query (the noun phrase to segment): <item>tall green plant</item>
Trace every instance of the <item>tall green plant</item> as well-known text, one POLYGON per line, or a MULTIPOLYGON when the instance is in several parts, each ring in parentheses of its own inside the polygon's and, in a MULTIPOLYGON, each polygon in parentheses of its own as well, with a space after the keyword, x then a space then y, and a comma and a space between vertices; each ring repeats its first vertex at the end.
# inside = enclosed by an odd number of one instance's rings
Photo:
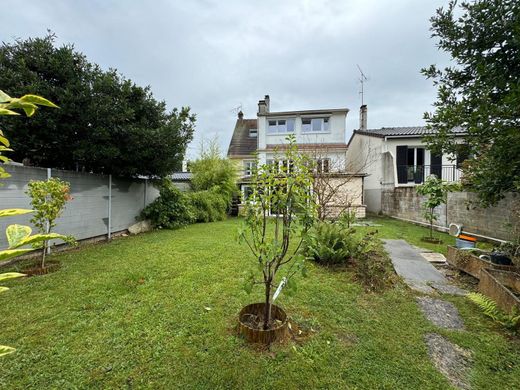
POLYGON ((442 204, 446 203, 448 192, 456 191, 460 189, 460 185, 457 183, 447 183, 433 175, 427 177, 424 183, 416 187, 417 194, 427 197, 423 204, 424 211, 423 215, 430 225, 430 238, 433 238, 433 224, 438 219, 435 213, 435 209, 442 204))
POLYGON ((255 170, 252 179, 253 192, 250 198, 246 200, 244 225, 239 232, 239 240, 246 243, 256 260, 259 278, 256 273, 252 273, 244 286, 249 293, 255 284, 263 284, 265 300, 265 309, 263 319, 263 328, 268 329, 271 324, 271 311, 274 287, 281 282, 276 278, 282 269, 287 268, 286 277, 282 281, 290 289, 295 287, 293 276, 298 270, 305 271, 303 257, 298 253, 301 246, 304 235, 312 225, 316 215, 315 207, 311 197, 312 175, 307 158, 298 152, 294 137, 288 137, 289 146, 281 159, 287 163, 274 166, 264 165, 255 170))
MULTIPOLYGON (((35 211, 31 221, 39 230, 43 234, 49 234, 56 225, 56 220, 63 212, 67 201, 71 200, 69 183, 63 181, 58 178, 51 178, 45 181, 30 181, 26 192, 31 199, 31 206, 35 211)), ((45 259, 48 246, 48 242, 46 239, 43 243, 41 268, 45 268, 45 259)))

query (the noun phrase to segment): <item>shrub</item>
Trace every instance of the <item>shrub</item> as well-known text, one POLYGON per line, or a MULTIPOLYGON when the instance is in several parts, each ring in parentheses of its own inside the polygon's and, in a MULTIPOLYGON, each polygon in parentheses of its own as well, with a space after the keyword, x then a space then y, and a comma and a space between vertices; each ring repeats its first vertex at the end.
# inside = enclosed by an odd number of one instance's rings
POLYGON ((318 263, 325 265, 342 265, 347 264, 355 253, 360 240, 354 234, 354 230, 339 222, 319 221, 314 224, 313 228, 309 231, 305 237, 302 248, 306 258, 313 260, 318 263))
POLYGON ((191 223, 195 222, 195 214, 192 208, 189 197, 181 192, 169 179, 164 179, 160 185, 160 196, 142 210, 141 215, 142 219, 149 219, 155 227, 173 229, 181 227, 191 223))
POLYGON ((207 222, 220 221, 225 219, 227 215, 228 201, 225 195, 210 190, 208 191, 201 191, 189 193, 187 195, 194 214, 195 222, 207 222))
POLYGON ((520 330, 520 314, 515 306, 510 314, 505 313, 499 309, 495 301, 488 297, 480 293, 468 293, 467 298, 477 305, 481 309, 484 314, 505 327, 509 329, 516 330, 520 330))
POLYGON ((231 202, 233 194, 237 191, 236 180, 237 172, 231 160, 223 157, 216 141, 214 139, 207 148, 202 147, 199 157, 194 161, 190 162, 190 170, 193 174, 192 181, 192 186, 195 191, 211 191, 219 193, 226 201, 228 206, 231 202))

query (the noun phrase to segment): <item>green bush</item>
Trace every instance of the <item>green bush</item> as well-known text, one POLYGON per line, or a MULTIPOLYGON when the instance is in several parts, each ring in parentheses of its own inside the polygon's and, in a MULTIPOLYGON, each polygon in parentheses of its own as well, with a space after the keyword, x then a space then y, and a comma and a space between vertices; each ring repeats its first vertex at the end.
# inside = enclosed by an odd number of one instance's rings
POLYGON ((318 221, 306 235, 302 246, 303 252, 307 258, 324 265, 343 265, 348 263, 358 250, 359 240, 354 234, 354 229, 349 228, 340 222, 318 221))
POLYGON ((195 217, 195 222, 207 222, 220 221, 225 219, 227 215, 228 203, 227 196, 214 191, 208 190, 210 191, 201 191, 189 193, 187 194, 195 217))
POLYGON ((196 216, 191 204, 190 198, 173 185, 170 179, 164 179, 160 185, 160 196, 150 204, 142 211, 141 216, 144 219, 149 219, 155 227, 173 229, 181 227, 195 222, 196 216))

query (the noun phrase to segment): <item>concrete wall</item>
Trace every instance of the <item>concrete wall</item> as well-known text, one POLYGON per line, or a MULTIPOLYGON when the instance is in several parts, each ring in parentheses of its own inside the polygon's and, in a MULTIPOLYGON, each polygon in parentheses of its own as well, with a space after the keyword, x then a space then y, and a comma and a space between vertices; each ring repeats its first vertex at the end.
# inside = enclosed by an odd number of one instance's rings
MULTIPOLYGON (((67 203, 65 210, 59 219, 54 231, 68 235, 72 235, 79 240, 108 234, 109 213, 109 176, 57 170, 51 169, 50 176, 59 178, 70 183, 73 200, 67 203)), ((123 231, 136 222, 136 218, 144 207, 158 197, 159 192, 149 183, 141 179, 126 179, 113 177, 111 191, 111 232, 123 231)), ((27 167, 10 165, 3 165, 4 169, 13 176, 1 181, 0 194, 0 208, 30 208, 30 199, 25 193, 29 180, 46 180, 48 176, 48 170, 44 168, 27 167)), ((0 219, 0 249, 8 246, 4 232, 8 224, 22 224, 31 226, 30 221, 31 215, 26 215, 4 218, 0 219)))
MULTIPOLYGON (((511 194, 499 202, 497 206, 484 209, 474 206, 477 199, 475 194, 466 192, 448 193, 447 204, 439 206, 436 210, 439 220, 434 224, 447 227, 451 223, 463 224, 465 231, 498 239, 507 240, 512 238, 511 225, 517 222, 512 211, 515 197, 511 194)), ((422 217, 423 210, 422 206, 423 198, 417 194, 414 187, 401 187, 382 191, 382 210, 384 214, 421 222, 428 222, 422 217)))

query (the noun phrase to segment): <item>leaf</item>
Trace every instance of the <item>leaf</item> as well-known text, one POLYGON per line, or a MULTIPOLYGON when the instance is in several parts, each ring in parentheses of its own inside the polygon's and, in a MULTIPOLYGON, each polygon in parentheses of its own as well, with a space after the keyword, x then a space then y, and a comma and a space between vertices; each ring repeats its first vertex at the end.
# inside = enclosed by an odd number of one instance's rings
POLYGON ((14 352, 15 350, 14 348, 6 346, 0 345, 0 357, 14 352))
POLYGON ((4 273, 0 274, 0 281, 17 278, 26 276, 25 274, 16 272, 7 272, 9 273, 4 273))
POLYGON ((70 241, 69 237, 56 233, 51 233, 47 234, 37 234, 26 238, 22 241, 18 243, 14 246, 10 246, 10 249, 18 248, 18 247, 27 245, 41 242, 55 239, 59 239, 65 241, 70 241))
POLYGON ((11 97, 4 92, 5 91, 0 90, 0 102, 6 102, 10 101, 11 97))
POLYGON ((32 231, 31 227, 17 224, 12 224, 14 225, 9 225, 6 229, 6 234, 8 242, 9 248, 14 248, 20 246, 20 243, 27 239, 31 235, 32 231))
POLYGON ((26 209, 2 209, 4 210, 0 210, 0 218, 3 217, 8 217, 21 215, 34 212, 34 210, 26 209))
POLYGON ((42 97, 36 95, 28 94, 20 98, 20 101, 26 102, 38 105, 41 105, 54 108, 59 108, 59 107, 50 101, 42 97))
POLYGON ((8 287, 0 286, 0 293, 4 292, 10 289, 8 287))
POLYGON ((2 261, 15 257, 19 256, 28 252, 32 251, 34 249, 30 248, 32 249, 9 249, 0 251, 0 261, 2 261))
POLYGON ((10 144, 9 140, 0 134, 0 143, 1 143, 7 147, 11 146, 10 145, 10 144))
POLYGON ((20 115, 20 114, 14 111, 4 108, 0 107, 0 115, 20 115))

